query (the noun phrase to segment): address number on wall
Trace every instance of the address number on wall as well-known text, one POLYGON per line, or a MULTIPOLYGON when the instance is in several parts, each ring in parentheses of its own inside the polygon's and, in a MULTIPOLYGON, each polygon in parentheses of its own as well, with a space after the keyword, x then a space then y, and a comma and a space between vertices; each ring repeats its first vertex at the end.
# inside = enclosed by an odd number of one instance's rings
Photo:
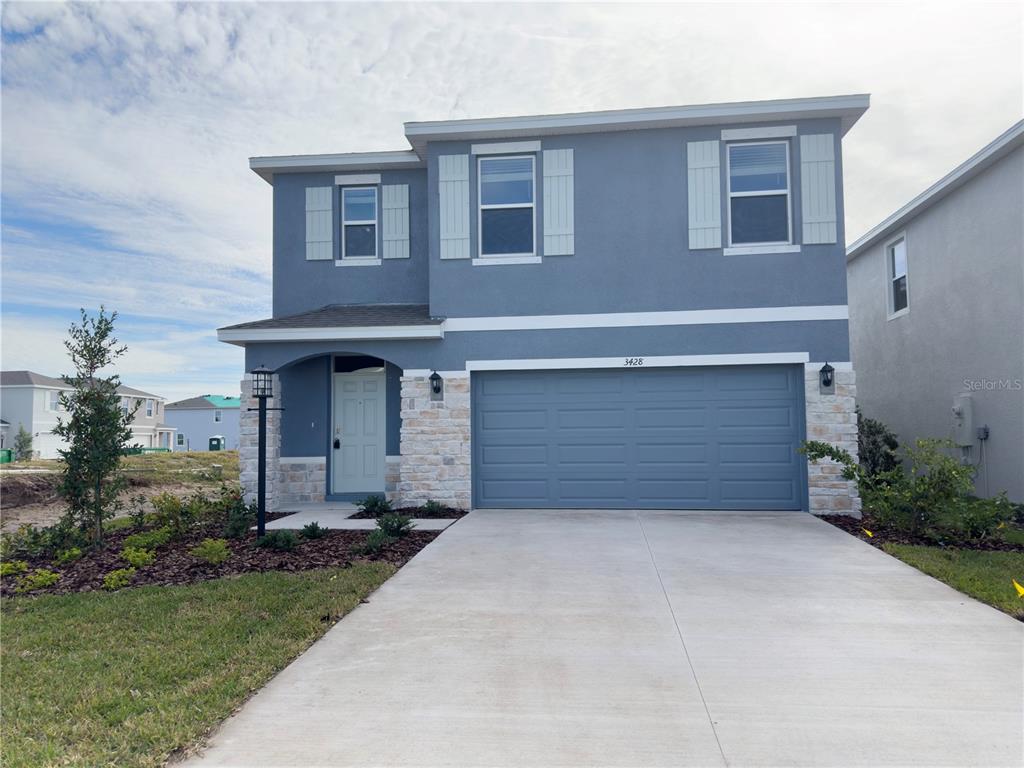
POLYGON ((640 357, 628 357, 624 359, 624 367, 640 367, 644 365, 644 358, 640 357))

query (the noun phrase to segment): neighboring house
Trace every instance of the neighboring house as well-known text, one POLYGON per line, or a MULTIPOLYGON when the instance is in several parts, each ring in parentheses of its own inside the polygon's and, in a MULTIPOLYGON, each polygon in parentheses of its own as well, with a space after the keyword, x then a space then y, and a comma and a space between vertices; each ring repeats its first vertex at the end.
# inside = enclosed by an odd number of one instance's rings
POLYGON ((1024 120, 1013 127, 851 245, 847 251, 853 360, 858 372, 858 398, 865 415, 884 421, 906 445, 922 437, 950 438, 959 446, 963 459, 977 466, 976 487, 980 495, 993 495, 1004 490, 1017 502, 1024 501, 1024 178, 1024 120))
MULTIPOLYGON (((61 391, 70 391, 71 387, 61 379, 23 370, 19 371, 3 371, 0 375, 0 406, 4 420, 10 423, 10 441, 17 434, 19 427, 24 427, 33 437, 33 453, 40 458, 58 458, 58 449, 66 445, 65 440, 51 433, 63 413, 59 400, 61 391)), ((149 448, 171 448, 174 429, 163 423, 164 398, 122 384, 117 390, 121 397, 121 408, 126 409, 139 405, 131 426, 132 434, 131 445, 149 448)))
POLYGON ((209 451, 210 438, 219 437, 224 439, 223 448, 230 450, 237 450, 239 446, 239 419, 240 399, 236 397, 228 397, 216 395, 204 395, 166 404, 165 421, 177 430, 173 450, 186 451, 209 451))
MULTIPOLYGON (((276 371, 268 421, 268 504, 384 494, 403 504, 433 499, 465 507, 647 508, 857 510, 856 489, 838 478, 836 466, 809 465, 796 451, 808 435, 857 451, 847 320, 841 140, 868 107, 867 95, 820 98, 405 124, 411 151, 252 158, 250 167, 273 186, 273 317, 219 329, 220 340, 244 346, 247 372, 262 366, 276 371), (818 376, 827 361, 837 370, 823 395, 818 376)), ((241 475, 248 496, 255 492, 256 432, 250 374, 243 382, 241 475)))

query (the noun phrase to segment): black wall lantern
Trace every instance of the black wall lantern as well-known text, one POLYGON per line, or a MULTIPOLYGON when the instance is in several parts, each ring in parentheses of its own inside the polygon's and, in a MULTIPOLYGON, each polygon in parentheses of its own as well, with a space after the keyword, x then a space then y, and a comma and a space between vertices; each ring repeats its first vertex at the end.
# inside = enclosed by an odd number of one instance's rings
POLYGON ((431 394, 431 400, 440 400, 442 396, 443 386, 443 380, 436 370, 432 372, 429 378, 431 394))
POLYGON ((822 393, 830 393, 834 392, 835 375, 834 377, 835 369, 827 361, 819 371, 819 391, 822 393))
POLYGON ((265 535, 266 513, 266 416, 268 410, 284 410, 280 408, 267 409, 267 399, 273 397, 273 371, 263 366, 258 366, 251 371, 252 381, 252 396, 258 400, 258 408, 248 408, 249 411, 257 410, 259 415, 258 422, 258 460, 257 521, 257 536, 261 538, 265 535))

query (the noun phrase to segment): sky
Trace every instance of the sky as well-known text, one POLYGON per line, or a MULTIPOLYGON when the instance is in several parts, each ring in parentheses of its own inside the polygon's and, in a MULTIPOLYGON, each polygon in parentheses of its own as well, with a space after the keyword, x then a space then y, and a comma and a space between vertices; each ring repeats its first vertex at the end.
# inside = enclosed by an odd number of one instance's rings
POLYGON ((80 306, 94 312, 101 304, 119 313, 118 335, 130 350, 117 366, 124 383, 176 399, 207 393, 236 394, 244 363, 241 349, 216 342, 216 327, 269 316, 271 295, 271 187, 248 169, 248 156, 407 149, 402 122, 860 93, 872 94, 872 107, 844 140, 847 233, 851 242, 1021 118, 1024 105, 1021 5, 1013 3, 642 4, 127 3, 72 4, 4 2, 2 8, 0 176, 0 361, 4 369, 29 369, 52 376, 70 372, 62 341, 80 306))

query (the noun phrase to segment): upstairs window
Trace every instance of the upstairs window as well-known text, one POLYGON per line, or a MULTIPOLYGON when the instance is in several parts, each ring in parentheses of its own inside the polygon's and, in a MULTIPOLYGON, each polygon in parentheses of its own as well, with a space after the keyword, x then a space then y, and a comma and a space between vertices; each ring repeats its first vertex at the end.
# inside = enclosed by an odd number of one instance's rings
POLYGON ((50 391, 49 396, 49 410, 54 412, 63 410, 62 409, 60 401, 61 391, 50 391))
POLYGON ((214 417, 214 421, 218 423, 222 422, 222 415, 223 415, 221 410, 215 410, 214 417))
POLYGON ((342 258, 377 258, 377 187, 344 187, 342 191, 342 258))
POLYGON ((894 314, 906 311, 909 305, 907 282, 907 255, 905 238, 901 237, 887 246, 887 257, 889 276, 890 304, 890 313, 894 314))
POLYGON ((731 144, 727 147, 729 236, 731 245, 782 245, 791 243, 791 213, 789 173, 789 144, 785 141, 731 144))
POLYGON ((154 399, 146 399, 146 417, 152 418, 154 414, 154 399))
POLYGON ((479 220, 479 247, 481 256, 532 256, 535 252, 535 159, 531 156, 518 157, 491 157, 479 159, 478 174, 479 220))

